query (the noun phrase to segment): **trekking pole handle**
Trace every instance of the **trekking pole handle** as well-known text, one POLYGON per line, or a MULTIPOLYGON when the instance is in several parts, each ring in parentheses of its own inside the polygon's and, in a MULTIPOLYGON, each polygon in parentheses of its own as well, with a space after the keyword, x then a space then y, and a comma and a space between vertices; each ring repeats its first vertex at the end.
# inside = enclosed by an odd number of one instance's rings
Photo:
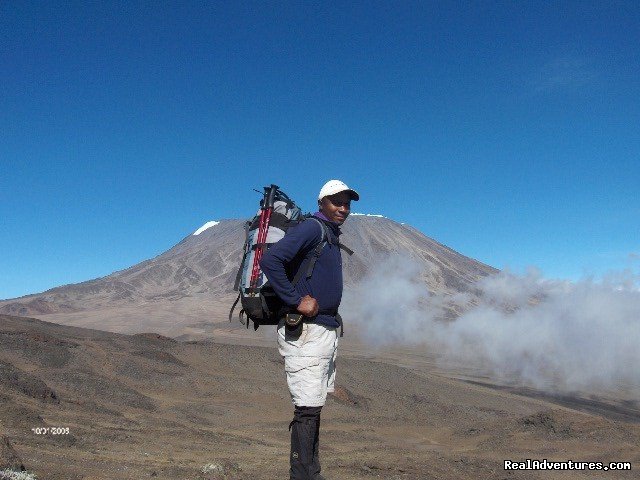
POLYGON ((273 208, 276 194, 278 190, 278 186, 272 183, 270 187, 265 187, 265 200, 263 208, 265 209, 269 209, 273 208))

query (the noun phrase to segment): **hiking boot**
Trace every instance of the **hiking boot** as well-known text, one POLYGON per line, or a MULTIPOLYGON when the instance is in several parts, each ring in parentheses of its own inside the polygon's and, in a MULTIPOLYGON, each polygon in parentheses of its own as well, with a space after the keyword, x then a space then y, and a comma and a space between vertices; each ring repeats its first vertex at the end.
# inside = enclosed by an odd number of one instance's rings
POLYGON ((323 477, 319 475, 320 470, 319 457, 314 456, 314 444, 317 445, 319 432, 318 429, 319 424, 318 419, 322 407, 301 407, 295 406, 294 418, 289 426, 291 433, 290 472, 290 480, 323 480, 323 477))

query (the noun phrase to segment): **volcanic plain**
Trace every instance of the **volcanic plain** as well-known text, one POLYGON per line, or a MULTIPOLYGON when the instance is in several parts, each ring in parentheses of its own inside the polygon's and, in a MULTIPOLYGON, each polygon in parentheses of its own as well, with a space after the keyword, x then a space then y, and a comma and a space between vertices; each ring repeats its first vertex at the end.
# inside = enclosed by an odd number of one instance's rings
MULTIPOLYGON (((31 318, 0 315, 0 424, 1 430, 0 467, 31 472, 39 479, 64 480, 87 479, 288 479, 289 433, 286 429, 293 412, 283 374, 283 364, 267 332, 221 332, 208 340, 181 341, 152 332, 129 335, 55 324, 31 318)), ((427 355, 408 351, 374 352, 344 338, 338 363, 337 388, 322 413, 321 457, 324 475, 330 479, 598 479, 637 478, 640 461, 640 408, 629 399, 555 397, 539 392, 504 387, 465 372, 439 368, 427 355), (631 462, 632 471, 505 471, 503 461, 527 459, 555 461, 631 462)))

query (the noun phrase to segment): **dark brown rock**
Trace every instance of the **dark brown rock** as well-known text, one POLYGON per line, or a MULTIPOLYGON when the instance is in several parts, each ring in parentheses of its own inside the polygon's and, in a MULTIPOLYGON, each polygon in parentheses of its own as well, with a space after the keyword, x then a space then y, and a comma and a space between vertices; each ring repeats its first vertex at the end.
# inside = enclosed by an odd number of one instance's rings
POLYGON ((59 403, 59 399, 55 391, 48 387, 44 381, 37 377, 29 373, 20 370, 10 363, 0 361, 0 384, 11 390, 17 391, 30 397, 46 402, 59 403))
POLYGON ((22 462, 22 461, 18 455, 15 451, 11 443, 8 438, 4 435, 0 435, 0 470, 5 469, 9 469, 21 471, 25 471, 25 467, 22 462))

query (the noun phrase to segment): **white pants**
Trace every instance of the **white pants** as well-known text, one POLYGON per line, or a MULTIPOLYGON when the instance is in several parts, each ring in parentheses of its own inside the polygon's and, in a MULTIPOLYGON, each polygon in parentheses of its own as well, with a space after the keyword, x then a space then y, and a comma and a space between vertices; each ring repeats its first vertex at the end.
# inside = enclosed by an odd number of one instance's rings
POLYGON ((327 393, 334 391, 338 337, 337 328, 330 328, 323 325, 304 322, 302 332, 297 339, 291 338, 286 333, 283 319, 278 326, 278 343, 279 353, 284 357, 286 377, 293 404, 299 406, 319 407, 325 404, 327 393))

